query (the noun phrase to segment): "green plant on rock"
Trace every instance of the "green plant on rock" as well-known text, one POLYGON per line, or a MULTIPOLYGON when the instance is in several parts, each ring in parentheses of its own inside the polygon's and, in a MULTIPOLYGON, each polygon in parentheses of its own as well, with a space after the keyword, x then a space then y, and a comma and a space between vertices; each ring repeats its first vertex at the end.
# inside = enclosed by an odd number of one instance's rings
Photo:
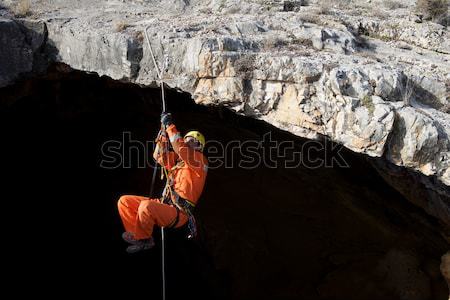
POLYGON ((371 117, 373 114, 375 110, 375 106, 372 100, 371 96, 367 95, 365 95, 361 100, 361 104, 365 107, 366 107, 371 117))

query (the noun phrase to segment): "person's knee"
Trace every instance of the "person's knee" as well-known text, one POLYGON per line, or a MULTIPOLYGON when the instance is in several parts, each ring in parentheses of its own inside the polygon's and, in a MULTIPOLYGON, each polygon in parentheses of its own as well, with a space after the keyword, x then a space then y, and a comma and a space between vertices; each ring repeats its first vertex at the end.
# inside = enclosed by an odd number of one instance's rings
POLYGON ((139 206, 138 209, 138 213, 139 219, 143 220, 149 217, 151 217, 153 208, 154 206, 154 202, 152 201, 142 201, 139 206))
POLYGON ((121 209, 125 207, 128 207, 129 196, 128 195, 124 195, 120 197, 117 203, 119 209, 121 209))

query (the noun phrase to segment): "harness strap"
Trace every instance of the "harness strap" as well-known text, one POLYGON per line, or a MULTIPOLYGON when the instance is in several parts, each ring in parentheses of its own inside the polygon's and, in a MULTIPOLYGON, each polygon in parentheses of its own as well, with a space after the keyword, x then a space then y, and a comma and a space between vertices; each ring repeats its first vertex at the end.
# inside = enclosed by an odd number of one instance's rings
POLYGON ((193 210, 195 209, 195 204, 192 202, 188 200, 181 197, 176 191, 172 191, 172 196, 174 196, 174 200, 170 198, 171 194, 163 193, 163 195, 160 200, 161 203, 167 204, 171 205, 172 203, 176 209, 182 211, 187 215, 189 216, 193 214, 193 210))
POLYGON ((171 192, 177 198, 174 200, 170 199, 170 195, 164 196, 160 198, 160 202, 167 204, 175 204, 174 206, 177 212, 176 219, 166 228, 174 228, 178 224, 179 220, 180 211, 186 214, 188 218, 187 224, 189 232, 188 238, 191 239, 197 236, 197 230, 196 221, 194 216, 193 211, 195 207, 195 204, 188 200, 181 197, 174 191, 171 192))
POLYGON ((172 223, 167 226, 167 228, 176 228, 174 227, 178 224, 179 220, 180 211, 178 207, 175 206, 176 210, 176 217, 172 223))

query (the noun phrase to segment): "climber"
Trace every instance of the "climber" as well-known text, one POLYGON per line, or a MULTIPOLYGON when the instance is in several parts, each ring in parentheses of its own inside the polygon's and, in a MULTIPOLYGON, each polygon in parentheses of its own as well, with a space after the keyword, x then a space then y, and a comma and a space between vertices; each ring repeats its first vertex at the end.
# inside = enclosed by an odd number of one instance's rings
POLYGON ((127 249, 127 253, 133 253, 152 248, 155 244, 152 235, 154 225, 167 228, 178 228, 188 223, 191 235, 195 235, 195 221, 192 212, 203 190, 207 173, 207 160, 202 152, 205 145, 205 138, 199 131, 190 131, 182 138, 172 121, 171 113, 162 113, 161 118, 162 127, 167 130, 162 130, 163 134, 159 135, 153 156, 162 167, 167 177, 165 186, 161 199, 150 199, 149 197, 125 195, 118 200, 118 208, 125 230, 122 237, 125 241, 131 244, 127 249), (166 133, 174 151, 169 151, 167 138, 166 133))

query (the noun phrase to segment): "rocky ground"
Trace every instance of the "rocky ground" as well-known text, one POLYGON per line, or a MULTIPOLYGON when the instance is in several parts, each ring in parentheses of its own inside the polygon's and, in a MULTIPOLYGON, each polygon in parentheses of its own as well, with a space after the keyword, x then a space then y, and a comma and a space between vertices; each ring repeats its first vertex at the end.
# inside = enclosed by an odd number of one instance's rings
POLYGON ((448 228, 450 224, 450 94, 450 35, 447 27, 422 18, 419 12, 414 11, 414 1, 303 1, 237 1, 233 0, 112 1, 75 0, 31 1, 31 6, 18 11, 17 1, 4 1, 0 16, 0 86, 5 86, 26 75, 42 71, 48 61, 62 62, 74 69, 106 75, 114 79, 146 86, 156 86, 157 78, 144 32, 147 27, 150 42, 162 69, 164 82, 170 87, 189 92, 198 104, 227 106, 237 113, 263 120, 279 128, 307 138, 327 137, 354 151, 373 157, 380 157, 406 170, 408 175, 396 176, 384 166, 379 166, 380 173, 409 199, 442 222, 448 228), (427 191, 425 195, 410 192, 417 182, 427 191))

